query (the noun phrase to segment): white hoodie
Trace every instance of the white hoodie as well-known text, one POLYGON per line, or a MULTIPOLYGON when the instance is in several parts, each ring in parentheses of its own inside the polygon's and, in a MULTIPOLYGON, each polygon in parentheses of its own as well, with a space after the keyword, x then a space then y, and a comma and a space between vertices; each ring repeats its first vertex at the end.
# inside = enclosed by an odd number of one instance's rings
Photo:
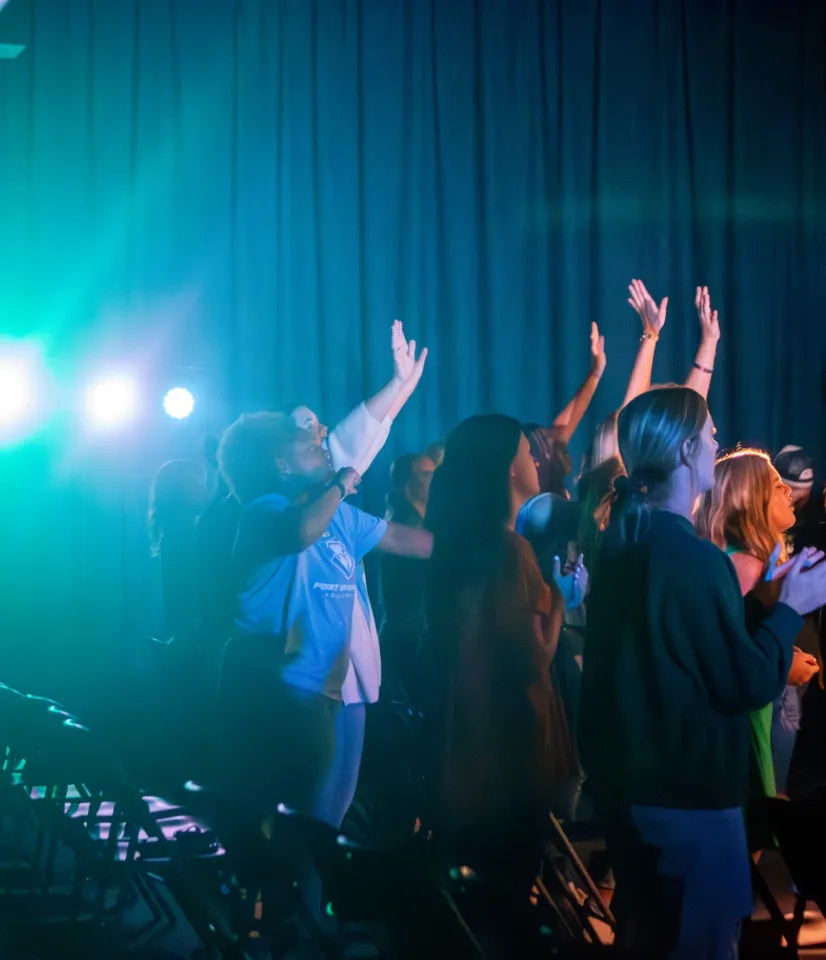
MULTIPOLYGON (((357 591, 350 642, 350 663, 342 691, 344 705, 362 702, 373 703, 378 700, 381 681, 381 661, 378 634, 374 617, 369 601, 363 565, 357 591)), ((363 476, 387 441, 392 424, 392 419, 376 420, 363 402, 331 431, 327 441, 333 467, 336 471, 350 466, 363 476)))

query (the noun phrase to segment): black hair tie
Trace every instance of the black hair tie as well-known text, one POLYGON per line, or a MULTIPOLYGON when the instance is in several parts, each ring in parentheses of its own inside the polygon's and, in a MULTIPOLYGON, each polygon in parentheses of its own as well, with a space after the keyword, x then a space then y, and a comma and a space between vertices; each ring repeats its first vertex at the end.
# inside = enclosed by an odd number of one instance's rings
POLYGON ((621 497, 635 497, 641 499, 646 499, 648 495, 648 484, 640 478, 632 475, 631 477, 625 476, 620 476, 615 479, 614 486, 616 493, 621 497))

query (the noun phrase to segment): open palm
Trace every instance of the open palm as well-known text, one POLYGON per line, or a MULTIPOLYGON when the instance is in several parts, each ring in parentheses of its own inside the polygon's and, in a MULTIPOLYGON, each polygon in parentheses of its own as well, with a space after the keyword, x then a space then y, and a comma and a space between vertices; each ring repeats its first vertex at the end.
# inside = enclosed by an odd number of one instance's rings
POLYGON ((695 295, 695 305, 698 315, 703 339, 719 341, 720 337, 720 331, 718 311, 711 309, 708 287, 697 287, 695 295))
POLYGON ((607 359, 605 349, 605 337, 599 333, 598 323, 592 322, 590 341, 593 371, 596 376, 602 376, 607 364, 607 359))
POLYGON ((421 377, 427 357, 428 349, 423 349, 417 358, 416 353, 416 341, 412 340, 408 342, 405 336, 402 322, 396 319, 393 324, 391 336, 391 345, 393 356, 395 378, 403 383, 417 382, 421 377))
POLYGON ((668 297, 664 297, 658 306, 647 290, 642 281, 634 279, 629 286, 629 297, 628 302, 642 319, 644 331, 658 337, 665 323, 668 303, 668 297))

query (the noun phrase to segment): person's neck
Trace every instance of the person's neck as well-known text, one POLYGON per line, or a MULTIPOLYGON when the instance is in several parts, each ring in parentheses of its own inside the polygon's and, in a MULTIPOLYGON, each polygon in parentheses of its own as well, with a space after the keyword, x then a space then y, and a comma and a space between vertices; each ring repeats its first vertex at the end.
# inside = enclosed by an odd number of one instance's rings
POLYGON ((657 501, 654 508, 667 511, 682 517, 693 524, 695 517, 699 496, 693 491, 690 476, 685 476, 679 471, 672 479, 665 497, 657 501))
POLYGON ((324 481, 319 478, 315 478, 294 474, 281 476, 274 492, 289 499, 294 502, 303 502, 320 489, 324 481))
POLYGON ((517 516, 524 505, 531 497, 523 494, 518 491, 511 489, 511 495, 510 514, 507 525, 509 530, 514 530, 516 526, 517 516))

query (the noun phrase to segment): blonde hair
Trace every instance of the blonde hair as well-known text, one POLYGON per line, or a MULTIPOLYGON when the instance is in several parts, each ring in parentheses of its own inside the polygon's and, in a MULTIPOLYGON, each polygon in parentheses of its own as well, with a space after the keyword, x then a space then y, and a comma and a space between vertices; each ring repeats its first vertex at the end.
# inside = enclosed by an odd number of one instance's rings
POLYGON ((607 417, 597 428, 594 435, 587 468, 589 472, 595 470, 608 461, 614 459, 619 459, 619 449, 617 435, 618 412, 614 412, 607 417))
POLYGON ((697 517, 697 528, 701 535, 710 540, 722 549, 734 548, 766 562, 778 542, 784 545, 781 560, 786 560, 785 531, 772 528, 770 508, 777 473, 766 451, 752 448, 740 448, 720 458, 715 466, 715 481, 713 489, 705 495, 697 517))

